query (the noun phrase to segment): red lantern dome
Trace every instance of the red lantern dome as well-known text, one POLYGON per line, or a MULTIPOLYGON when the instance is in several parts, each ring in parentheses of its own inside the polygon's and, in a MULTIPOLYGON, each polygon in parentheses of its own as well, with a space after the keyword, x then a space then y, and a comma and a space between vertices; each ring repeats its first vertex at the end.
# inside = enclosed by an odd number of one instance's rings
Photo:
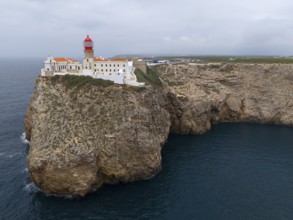
POLYGON ((94 44, 94 43, 90 37, 89 36, 88 34, 87 36, 84 40, 83 43, 84 49, 85 51, 89 51, 93 50, 94 44))

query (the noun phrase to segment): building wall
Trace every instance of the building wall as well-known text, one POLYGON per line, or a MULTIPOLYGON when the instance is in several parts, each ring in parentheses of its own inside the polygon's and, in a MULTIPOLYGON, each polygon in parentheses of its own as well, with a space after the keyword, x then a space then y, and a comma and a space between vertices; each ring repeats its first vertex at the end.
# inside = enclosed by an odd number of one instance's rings
POLYGON ((69 61, 56 62, 53 57, 49 57, 44 63, 44 67, 41 71, 42 76, 64 75, 68 74, 89 76, 102 79, 114 81, 114 83, 121 84, 126 84, 136 86, 141 86, 145 83, 138 83, 134 72, 133 61, 107 61, 109 60, 101 61, 96 61, 92 58, 84 58, 82 65, 78 62, 67 62, 69 61))
POLYGON ((86 69, 91 70, 93 66, 93 58, 84 58, 83 61, 83 65, 82 63, 83 69, 86 69))
POLYGON ((115 73, 117 74, 110 75, 106 75, 102 74, 94 75, 94 78, 98 78, 101 79, 114 81, 114 83, 120 84, 124 84, 124 74, 122 73, 115 73))
POLYGON ((133 66, 137 69, 141 70, 142 72, 146 74, 147 72, 147 62, 142 59, 134 58, 133 61, 133 66))
POLYGON ((94 50, 84 50, 85 59, 86 58, 94 58, 94 50))
POLYGON ((109 61, 111 62, 107 61, 103 62, 104 61, 97 61, 93 63, 93 71, 97 74, 107 74, 111 75, 116 73, 121 70, 124 73, 128 73, 129 69, 128 68, 128 64, 127 62, 109 61))

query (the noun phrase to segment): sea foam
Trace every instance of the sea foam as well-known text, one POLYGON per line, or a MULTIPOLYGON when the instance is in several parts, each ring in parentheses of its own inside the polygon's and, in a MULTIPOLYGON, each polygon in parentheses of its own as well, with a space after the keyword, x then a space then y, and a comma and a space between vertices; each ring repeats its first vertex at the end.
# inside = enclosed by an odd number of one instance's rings
POLYGON ((22 134, 20 137, 23 143, 25 144, 29 144, 29 142, 26 138, 26 133, 25 132, 23 133, 22 134))
POLYGON ((29 192, 30 193, 35 193, 40 191, 40 189, 32 182, 28 182, 30 183, 26 183, 24 187, 25 191, 29 192))

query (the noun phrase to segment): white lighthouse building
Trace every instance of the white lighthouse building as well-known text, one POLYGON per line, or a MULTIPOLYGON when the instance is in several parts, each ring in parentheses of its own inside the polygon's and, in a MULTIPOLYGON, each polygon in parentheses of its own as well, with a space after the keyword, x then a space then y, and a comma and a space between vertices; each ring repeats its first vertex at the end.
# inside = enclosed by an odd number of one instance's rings
POLYGON ((45 76, 64 75, 68 74, 90 76, 94 78, 98 78, 106 80, 110 80, 118 84, 125 84, 135 86, 144 86, 145 84, 137 81, 136 75, 134 73, 135 68, 133 66, 133 62, 126 59, 106 59, 102 57, 94 57, 94 43, 91 38, 87 35, 83 42, 84 52, 84 57, 81 65, 77 60, 69 58, 60 58, 48 57, 44 63, 44 67, 41 72, 41 76, 45 76))

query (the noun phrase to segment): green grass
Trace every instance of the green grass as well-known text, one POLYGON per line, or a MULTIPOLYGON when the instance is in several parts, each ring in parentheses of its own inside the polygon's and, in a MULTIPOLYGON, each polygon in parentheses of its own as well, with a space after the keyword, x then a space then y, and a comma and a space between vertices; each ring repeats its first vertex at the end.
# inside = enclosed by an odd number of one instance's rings
POLYGON ((63 76, 53 76, 52 79, 53 82, 62 82, 68 88, 66 89, 71 89, 78 90, 86 86, 96 86, 107 87, 115 84, 111 80, 95 79, 89 76, 81 76, 69 75, 65 75, 63 76))
MULTIPOLYGON (((76 92, 83 88, 87 88, 88 86, 92 86, 107 87, 115 84, 113 81, 100 79, 96 79, 89 76, 83 76, 69 75, 59 76, 61 75, 57 75, 50 78, 51 79, 53 83, 61 83, 65 86, 67 90, 71 90, 71 95, 72 95, 76 94, 76 92)), ((128 91, 132 91, 141 92, 145 90, 145 87, 127 86, 122 87, 128 91)))
POLYGON ((292 58, 280 57, 201 57, 203 58, 199 58, 199 62, 205 62, 203 63, 212 62, 216 62, 235 63, 241 63, 260 64, 293 64, 293 60, 292 58))
POLYGON ((127 91, 132 91, 141 92, 145 91, 146 87, 142 86, 131 86, 127 85, 129 86, 125 87, 127 91))
POLYGON ((234 63, 232 64, 238 63, 259 64, 293 64, 293 57, 284 57, 264 56, 177 56, 179 57, 173 56, 169 56, 164 57, 158 57, 158 59, 166 59, 171 61, 182 60, 186 62, 197 63, 218 63, 216 62, 225 63, 234 63))
POLYGON ((136 68, 135 72, 137 79, 138 82, 145 82, 146 85, 161 86, 162 86, 162 84, 158 74, 156 70, 153 68, 148 67, 147 69, 147 73, 145 75, 141 70, 137 69, 136 68))

